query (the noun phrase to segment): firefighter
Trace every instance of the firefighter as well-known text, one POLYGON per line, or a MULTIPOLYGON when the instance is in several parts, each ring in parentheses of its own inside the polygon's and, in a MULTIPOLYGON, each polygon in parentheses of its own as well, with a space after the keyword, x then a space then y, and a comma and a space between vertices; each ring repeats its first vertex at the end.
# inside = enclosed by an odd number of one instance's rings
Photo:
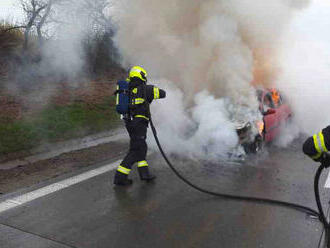
POLYGON ((318 133, 313 135, 314 136, 310 137, 304 142, 303 147, 303 152, 315 161, 320 162, 327 166, 330 165, 330 157, 328 152, 330 151, 330 126, 328 126, 318 133))
POLYGON ((148 182, 153 180, 156 177, 150 173, 148 163, 146 160, 147 148, 146 137, 147 139, 147 129, 150 117, 150 112, 149 105, 153 100, 167 97, 166 96, 166 92, 152 85, 147 85, 147 74, 146 70, 139 66, 135 66, 130 69, 128 79, 129 85, 130 99, 129 116, 124 119, 126 128, 129 134, 130 140, 129 150, 126 156, 118 167, 114 179, 114 185, 129 185, 133 182, 128 176, 134 163, 137 163, 140 179, 148 182))

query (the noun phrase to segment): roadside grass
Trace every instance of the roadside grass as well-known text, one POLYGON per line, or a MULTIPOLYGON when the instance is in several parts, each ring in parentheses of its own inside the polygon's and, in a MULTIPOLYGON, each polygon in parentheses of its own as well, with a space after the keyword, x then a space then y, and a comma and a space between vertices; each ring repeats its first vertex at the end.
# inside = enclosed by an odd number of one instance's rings
POLYGON ((49 143, 67 140, 112 129, 118 126, 120 122, 115 110, 114 99, 113 97, 107 97, 101 104, 74 103, 70 105, 62 106, 50 106, 45 109, 37 116, 12 123, 0 123, 0 155, 5 155, 10 153, 23 151, 32 149, 40 145, 44 142, 49 142, 49 143))
POLYGON ((31 123, 27 123, 23 121, 18 121, 14 123, 0 123, 0 153, 1 155, 24 150, 28 150, 32 148, 37 145, 37 133, 32 124, 31 123))

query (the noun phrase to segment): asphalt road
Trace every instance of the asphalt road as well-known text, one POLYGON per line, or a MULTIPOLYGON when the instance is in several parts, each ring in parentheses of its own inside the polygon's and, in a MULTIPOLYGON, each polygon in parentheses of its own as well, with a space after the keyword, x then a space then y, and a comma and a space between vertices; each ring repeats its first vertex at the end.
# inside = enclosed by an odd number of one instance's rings
MULTIPOLYGON (((322 225, 316 220, 298 211, 282 207, 238 201, 226 200, 198 192, 184 184, 170 171, 159 154, 155 153, 148 158, 154 173, 158 176, 155 183, 147 184, 139 181, 136 170, 132 171, 133 186, 125 188, 117 188, 112 185, 113 171, 102 174, 18 207, 0 213, 0 248, 64 248, 69 247, 86 248, 137 247, 219 247, 224 248, 267 247, 276 247, 305 248, 318 247, 323 230, 322 225)), ((273 148, 266 155, 259 157, 252 157, 242 164, 220 164, 174 158, 174 165, 193 182, 203 187, 224 193, 258 197, 264 197, 301 204, 316 209, 312 185, 316 166, 301 154, 300 142, 297 141, 287 149, 273 148)), ((328 192, 322 189, 322 195, 326 203, 328 192)))

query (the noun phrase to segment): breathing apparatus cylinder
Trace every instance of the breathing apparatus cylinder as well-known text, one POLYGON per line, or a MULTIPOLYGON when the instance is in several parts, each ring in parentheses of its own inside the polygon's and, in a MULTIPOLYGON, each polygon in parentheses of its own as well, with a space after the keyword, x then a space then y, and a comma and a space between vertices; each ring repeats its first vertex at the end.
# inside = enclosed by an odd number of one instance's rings
POLYGON ((116 97, 116 109, 117 113, 121 115, 121 119, 127 120, 130 119, 130 97, 129 86, 129 82, 125 81, 118 81, 117 84, 117 89, 114 93, 114 94, 116 97))

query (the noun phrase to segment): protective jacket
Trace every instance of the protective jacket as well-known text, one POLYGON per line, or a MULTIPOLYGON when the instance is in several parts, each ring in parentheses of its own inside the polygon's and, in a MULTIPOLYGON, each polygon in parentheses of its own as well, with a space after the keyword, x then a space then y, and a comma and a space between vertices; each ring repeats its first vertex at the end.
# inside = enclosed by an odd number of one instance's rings
POLYGON ((310 137, 304 142, 303 147, 303 152, 314 160, 316 161, 320 161, 322 153, 327 152, 330 150, 330 126, 328 126, 318 133, 313 135, 314 136, 310 137))
POLYGON ((129 84, 130 95, 131 97, 130 114, 132 118, 143 118, 147 120, 149 120, 150 116, 149 103, 150 105, 152 101, 156 99, 165 98, 167 93, 163 90, 158 88, 158 87, 151 85, 146 85, 146 83, 141 81, 142 80, 135 79, 133 78, 129 84), (145 103, 146 100, 148 104, 145 103))

